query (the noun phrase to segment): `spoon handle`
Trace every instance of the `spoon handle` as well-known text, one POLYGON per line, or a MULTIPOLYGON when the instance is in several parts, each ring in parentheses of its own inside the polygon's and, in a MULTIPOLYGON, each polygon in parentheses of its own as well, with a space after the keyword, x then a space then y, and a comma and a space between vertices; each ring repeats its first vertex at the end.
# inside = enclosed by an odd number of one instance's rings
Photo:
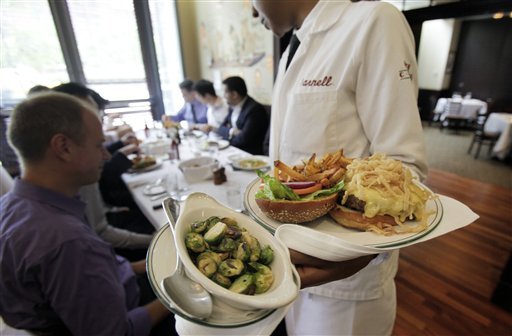
MULTIPOLYGON (((180 205, 178 201, 170 197, 168 197, 162 201, 162 204, 167 216, 169 222, 169 226, 174 237, 175 237, 175 231, 176 219, 179 215, 180 209, 180 205)), ((178 253, 176 253, 176 267, 172 274, 176 273, 181 274, 183 273, 183 266, 178 253)))

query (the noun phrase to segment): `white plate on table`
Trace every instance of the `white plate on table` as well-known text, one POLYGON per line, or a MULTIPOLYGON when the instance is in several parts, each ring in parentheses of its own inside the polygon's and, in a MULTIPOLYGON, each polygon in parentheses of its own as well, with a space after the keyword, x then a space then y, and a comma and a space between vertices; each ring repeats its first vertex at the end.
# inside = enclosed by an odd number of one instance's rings
POLYGON ((162 185, 146 185, 148 186, 144 187, 143 194, 147 196, 153 196, 162 194, 167 192, 166 188, 162 185))
POLYGON ((162 165, 162 160, 160 159, 156 159, 155 163, 146 167, 139 169, 130 168, 128 172, 133 173, 141 173, 155 170, 161 167, 162 165))
POLYGON ((233 158, 231 161, 234 168, 241 170, 253 171, 259 169, 264 169, 270 167, 270 159, 266 156, 242 156, 237 158, 233 158))
POLYGON ((219 150, 220 150, 224 149, 230 146, 230 142, 226 140, 220 139, 222 140, 216 140, 217 144, 218 142, 219 150))
POLYGON ((178 309, 171 304, 166 292, 160 286, 163 279, 170 275, 175 268, 176 256, 177 252, 174 243, 173 235, 167 223, 155 234, 149 247, 146 261, 147 265, 147 275, 154 292, 159 299, 169 310, 185 319, 198 324, 211 327, 224 328, 230 328, 246 326, 258 322, 276 311, 272 309, 268 310, 240 311, 228 306, 214 299, 213 313, 208 319, 204 320, 191 318, 185 315, 178 309))
MULTIPOLYGON (((328 214, 311 222, 299 225, 340 238, 357 245, 378 248, 388 248, 397 247, 417 240, 428 234, 440 224, 443 216, 443 207, 438 197, 433 199, 426 202, 426 213, 432 213, 428 219, 428 225, 427 229, 421 232, 413 233, 398 234, 387 236, 380 235, 372 232, 366 232, 348 229, 335 222, 328 214)), ((284 224, 266 216, 258 206, 255 200, 255 194, 259 189, 260 183, 260 178, 257 178, 247 186, 244 196, 244 204, 245 208, 254 219, 263 226, 273 233, 280 225, 284 224)), ((417 223, 413 221, 409 221, 413 226, 417 223)), ((428 189, 427 187, 419 183, 421 187, 428 189)))

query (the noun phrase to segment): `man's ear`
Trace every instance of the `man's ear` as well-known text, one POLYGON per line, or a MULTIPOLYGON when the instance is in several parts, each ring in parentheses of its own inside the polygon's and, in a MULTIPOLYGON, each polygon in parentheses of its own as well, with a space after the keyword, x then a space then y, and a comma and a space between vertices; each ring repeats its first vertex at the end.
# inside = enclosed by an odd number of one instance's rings
POLYGON ((50 149, 54 154, 58 158, 66 162, 70 162, 72 160, 73 148, 73 143, 70 138, 63 134, 60 133, 53 136, 50 141, 50 149))

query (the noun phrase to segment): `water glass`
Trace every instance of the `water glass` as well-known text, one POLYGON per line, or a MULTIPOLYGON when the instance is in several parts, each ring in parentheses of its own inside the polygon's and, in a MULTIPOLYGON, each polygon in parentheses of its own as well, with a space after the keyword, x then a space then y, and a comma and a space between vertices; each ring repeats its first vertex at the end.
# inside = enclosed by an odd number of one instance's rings
POLYGON ((182 194, 189 188, 186 181, 184 177, 178 169, 171 170, 166 179, 166 189, 170 196, 178 200, 182 200, 186 196, 182 194))
POLYGON ((243 211, 242 202, 242 195, 241 191, 239 187, 229 187, 226 191, 227 202, 229 206, 230 207, 234 210, 239 212, 243 211))

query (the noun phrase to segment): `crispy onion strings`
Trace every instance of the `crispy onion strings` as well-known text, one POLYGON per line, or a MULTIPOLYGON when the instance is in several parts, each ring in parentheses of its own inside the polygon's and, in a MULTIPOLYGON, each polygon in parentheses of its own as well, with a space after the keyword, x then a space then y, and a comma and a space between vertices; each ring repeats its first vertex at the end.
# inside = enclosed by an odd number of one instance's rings
POLYGON ((353 195, 358 198, 365 201, 364 216, 371 218, 378 215, 389 215, 394 218, 396 225, 392 225, 388 223, 371 224, 367 230, 385 235, 400 233, 420 232, 428 228, 427 219, 431 213, 426 213, 425 209, 426 201, 434 197, 431 192, 419 186, 415 181, 409 169, 403 166, 401 161, 388 158, 383 154, 378 153, 366 159, 354 159, 351 164, 347 166, 347 171, 345 176, 346 190, 341 203, 345 204, 349 195, 353 195), (403 223, 407 220, 416 220, 417 224, 403 223))

